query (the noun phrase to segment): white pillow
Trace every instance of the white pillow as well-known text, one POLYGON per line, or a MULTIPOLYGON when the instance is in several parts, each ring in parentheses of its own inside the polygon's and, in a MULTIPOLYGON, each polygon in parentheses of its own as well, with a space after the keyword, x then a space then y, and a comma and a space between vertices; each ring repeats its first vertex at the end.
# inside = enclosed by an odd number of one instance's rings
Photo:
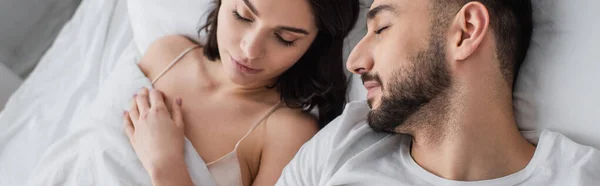
POLYGON ((517 80, 514 101, 517 121, 521 130, 532 131, 532 136, 527 136, 534 142, 542 129, 551 129, 562 133, 579 143, 596 147, 600 149, 600 13, 600 0, 533 0, 534 31, 530 48, 525 62, 522 66, 517 80))
POLYGON ((79 4, 81 0, 0 0, 0 62, 3 63, 16 74, 24 78, 31 72, 46 50, 53 42, 58 33, 63 26, 72 16, 79 4))
POLYGON ((166 35, 183 35, 198 42, 201 41, 198 33, 199 29, 203 26, 206 21, 206 17, 212 7, 213 0, 132 0, 127 0, 128 10, 130 20, 133 32, 134 40, 139 50, 140 54, 143 54, 152 42, 166 35))

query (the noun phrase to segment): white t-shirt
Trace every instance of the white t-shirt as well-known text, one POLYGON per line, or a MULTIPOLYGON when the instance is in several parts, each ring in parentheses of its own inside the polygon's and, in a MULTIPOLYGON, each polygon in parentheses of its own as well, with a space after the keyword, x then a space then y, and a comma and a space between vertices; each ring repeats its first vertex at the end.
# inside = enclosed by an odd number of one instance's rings
POLYGON ((465 185, 504 186, 516 185, 533 186, 542 186, 555 185, 559 186, 600 185, 600 150, 578 144, 558 133, 550 131, 543 131, 532 159, 528 165, 522 170, 509 176, 491 180, 468 182, 453 181, 441 178, 421 168, 412 158, 409 153, 411 138, 404 135, 376 134, 366 123, 366 118, 369 108, 365 102, 355 102, 348 104, 343 114, 326 127, 302 147, 300 151, 285 169, 276 186, 287 185, 326 186, 333 185, 366 185, 370 186, 379 185, 430 185, 443 186, 448 185, 461 186, 465 185))

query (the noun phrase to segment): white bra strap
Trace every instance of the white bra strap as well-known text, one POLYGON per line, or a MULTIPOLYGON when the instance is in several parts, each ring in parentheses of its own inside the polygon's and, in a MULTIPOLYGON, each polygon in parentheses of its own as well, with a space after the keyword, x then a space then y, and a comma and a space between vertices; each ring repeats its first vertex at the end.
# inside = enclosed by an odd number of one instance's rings
POLYGON ((182 58, 188 53, 194 49, 200 47, 200 45, 196 45, 188 48, 184 51, 171 62, 152 82, 152 86, 153 85, 168 71, 182 58))

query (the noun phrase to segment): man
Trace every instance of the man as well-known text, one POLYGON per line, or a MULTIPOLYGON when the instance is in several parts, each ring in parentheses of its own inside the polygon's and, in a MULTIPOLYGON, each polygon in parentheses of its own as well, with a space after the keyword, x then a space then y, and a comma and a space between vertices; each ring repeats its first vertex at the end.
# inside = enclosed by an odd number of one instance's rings
POLYGON ((350 71, 361 75, 365 86, 368 90, 368 104, 371 110, 363 103, 350 103, 342 116, 324 129, 305 145, 283 172, 278 185, 500 185, 600 185, 600 152, 593 148, 577 144, 560 134, 552 131, 543 131, 536 146, 530 143, 519 133, 515 120, 512 102, 512 89, 518 68, 525 57, 532 31, 531 4, 530 0, 375 0, 368 14, 368 33, 355 48, 349 59, 347 66, 350 71))

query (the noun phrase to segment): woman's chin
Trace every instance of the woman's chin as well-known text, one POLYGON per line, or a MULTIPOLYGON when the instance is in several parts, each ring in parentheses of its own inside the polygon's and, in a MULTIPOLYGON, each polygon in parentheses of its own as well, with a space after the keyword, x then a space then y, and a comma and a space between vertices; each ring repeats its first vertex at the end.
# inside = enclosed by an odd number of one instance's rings
POLYGON ((263 72, 256 74, 247 74, 240 71, 227 65, 225 65, 225 71, 224 71, 231 82, 237 85, 244 87, 248 87, 255 86, 261 82, 264 82, 265 80, 261 78, 263 72))
POLYGON ((223 71, 227 76, 229 80, 230 81, 235 84, 242 85, 244 85, 248 83, 248 79, 252 79, 248 77, 246 77, 237 71, 229 65, 223 64, 224 71, 223 71))
POLYGON ((252 84, 253 83, 255 83, 255 79, 250 77, 245 76, 241 74, 233 72, 234 73, 229 73, 229 80, 233 83, 240 86, 248 86, 252 84))

